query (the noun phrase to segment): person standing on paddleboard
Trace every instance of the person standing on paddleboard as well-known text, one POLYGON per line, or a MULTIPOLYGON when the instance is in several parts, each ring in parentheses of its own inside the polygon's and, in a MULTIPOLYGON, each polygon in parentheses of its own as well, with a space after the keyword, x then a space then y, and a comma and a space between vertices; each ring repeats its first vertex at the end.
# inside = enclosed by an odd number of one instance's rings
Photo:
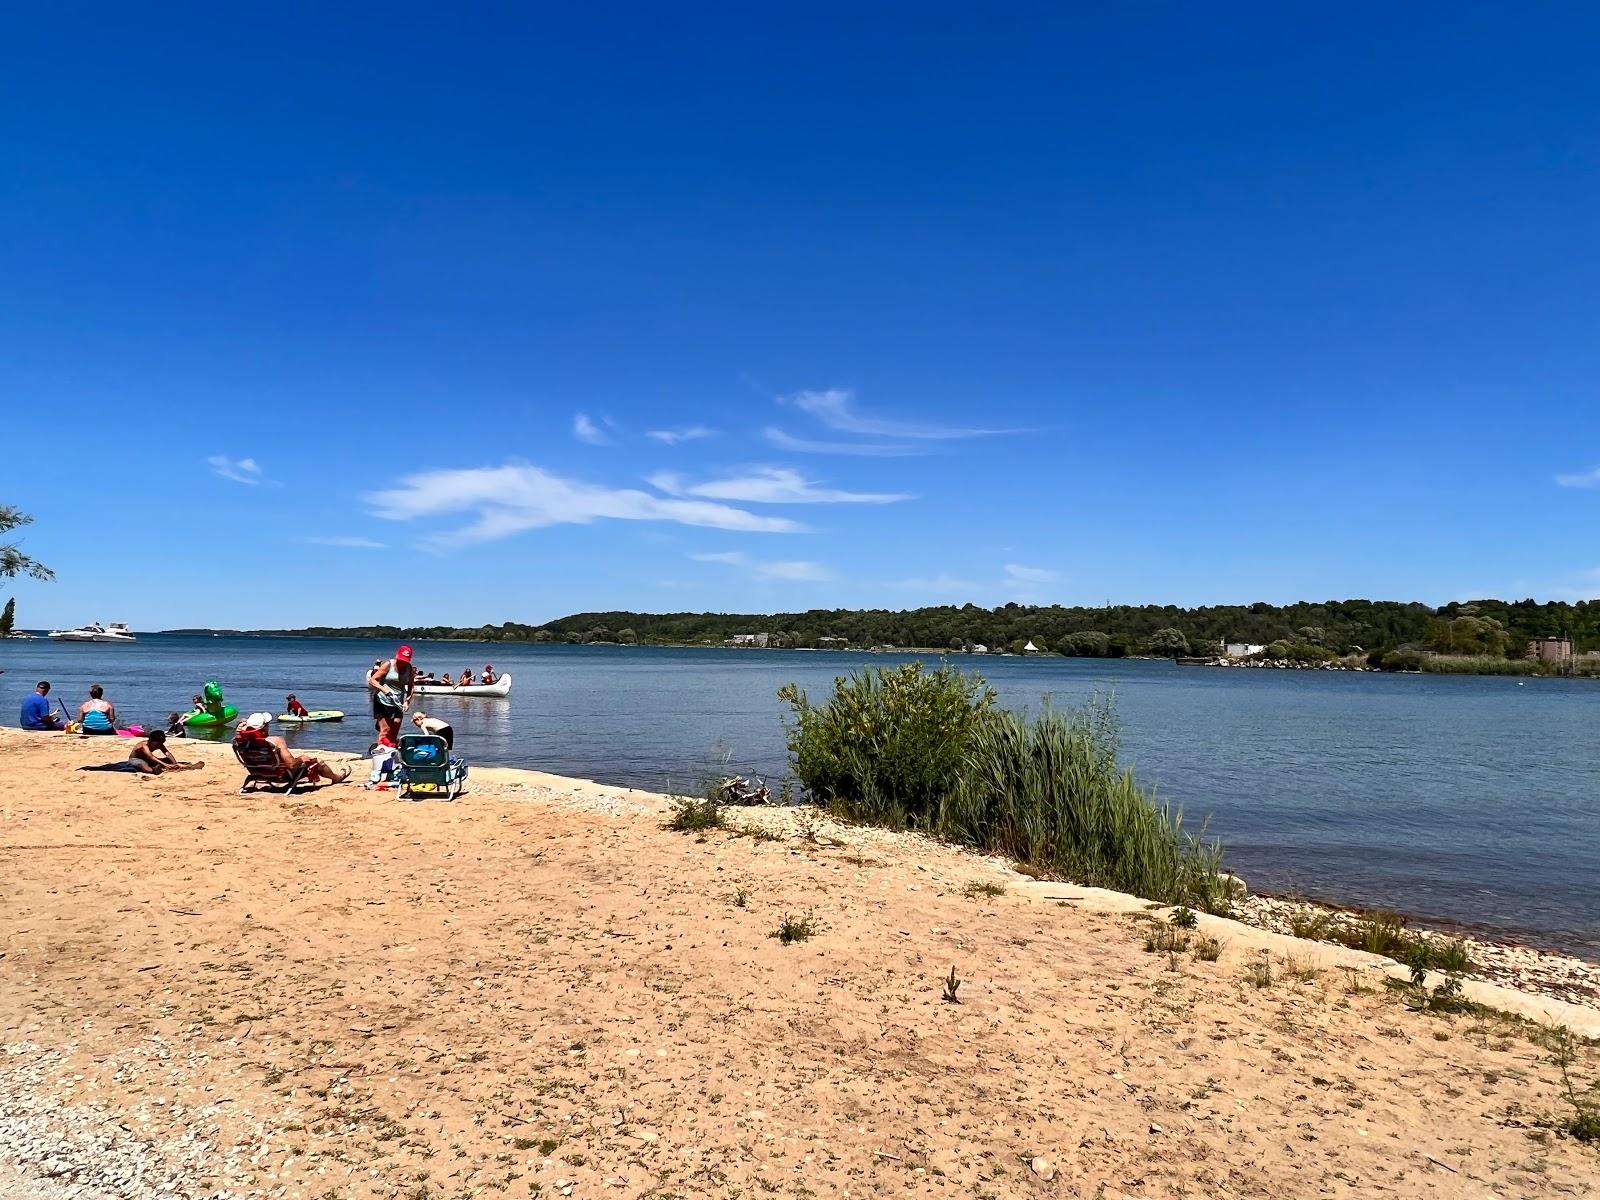
POLYGON ((412 648, 408 645, 400 645, 392 659, 378 661, 368 675, 367 682, 372 694, 372 711, 380 733, 386 733, 392 741, 397 742, 404 710, 411 704, 416 683, 416 673, 412 663, 412 648))

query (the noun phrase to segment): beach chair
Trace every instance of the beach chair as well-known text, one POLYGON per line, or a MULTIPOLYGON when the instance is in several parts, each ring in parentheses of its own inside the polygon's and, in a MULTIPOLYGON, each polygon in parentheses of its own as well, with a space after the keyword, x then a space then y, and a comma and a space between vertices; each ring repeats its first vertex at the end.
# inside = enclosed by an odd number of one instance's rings
POLYGON ((239 791, 240 795, 260 789, 279 791, 291 796, 301 786, 308 786, 309 763, 304 762, 292 768, 285 767, 279 759, 276 747, 264 739, 234 740, 233 750, 237 759, 248 773, 239 791))
POLYGON ((444 738, 433 734, 408 734, 401 734, 398 747, 401 799, 411 799, 432 796, 451 801, 463 791, 467 775, 467 765, 461 758, 451 755, 444 738))

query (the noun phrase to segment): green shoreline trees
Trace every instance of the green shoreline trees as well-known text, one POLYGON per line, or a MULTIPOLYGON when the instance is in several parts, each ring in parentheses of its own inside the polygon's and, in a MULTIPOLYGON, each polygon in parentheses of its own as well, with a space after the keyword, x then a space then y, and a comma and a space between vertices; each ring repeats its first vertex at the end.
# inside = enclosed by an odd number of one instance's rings
POLYGON ((1284 605, 1154 606, 935 606, 901 611, 824 609, 772 614, 591 612, 570 615, 538 626, 513 622, 469 628, 440 626, 331 628, 267 631, 308 635, 431 638, 516 642, 608 642, 715 646, 742 634, 764 634, 774 647, 882 646, 952 650, 1021 648, 1031 641, 1044 652, 1084 657, 1209 655, 1229 641, 1268 646, 1285 661, 1313 664, 1353 655, 1396 655, 1395 664, 1410 670, 1410 656, 1423 653, 1517 661, 1533 638, 1569 637, 1576 651, 1600 650, 1600 601, 1556 602, 1482 600, 1431 607, 1418 603, 1358 599, 1284 605))

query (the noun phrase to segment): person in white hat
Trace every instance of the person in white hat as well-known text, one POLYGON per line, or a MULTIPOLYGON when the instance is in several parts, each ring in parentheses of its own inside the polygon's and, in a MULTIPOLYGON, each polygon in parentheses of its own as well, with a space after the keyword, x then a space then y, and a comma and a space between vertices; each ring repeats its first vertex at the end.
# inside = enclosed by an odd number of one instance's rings
POLYGON ((241 722, 236 731, 236 740, 260 740, 272 746, 277 750, 280 763, 289 770, 305 765, 307 777, 328 782, 343 782, 349 778, 351 770, 347 765, 339 771, 315 758, 296 756, 288 747, 283 738, 268 735, 267 731, 273 718, 271 712, 256 712, 241 722))

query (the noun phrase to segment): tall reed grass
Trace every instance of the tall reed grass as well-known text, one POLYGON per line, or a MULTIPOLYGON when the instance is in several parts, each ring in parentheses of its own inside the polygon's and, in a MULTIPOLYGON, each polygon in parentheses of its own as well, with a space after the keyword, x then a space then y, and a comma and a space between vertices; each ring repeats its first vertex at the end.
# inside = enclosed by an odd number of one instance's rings
POLYGON ((958 843, 1006 855, 1079 883, 1126 891, 1166 903, 1224 912, 1228 902, 1218 843, 1185 830, 1181 811, 1159 802, 1118 765, 1118 727, 1113 703, 1104 698, 1067 713, 1048 709, 1036 717, 994 709, 993 693, 981 679, 947 667, 928 674, 913 664, 901 668, 864 671, 835 681, 834 699, 816 707, 792 684, 779 693, 795 710, 788 736, 797 775, 813 797, 843 817, 872 824, 919 828, 958 843))

